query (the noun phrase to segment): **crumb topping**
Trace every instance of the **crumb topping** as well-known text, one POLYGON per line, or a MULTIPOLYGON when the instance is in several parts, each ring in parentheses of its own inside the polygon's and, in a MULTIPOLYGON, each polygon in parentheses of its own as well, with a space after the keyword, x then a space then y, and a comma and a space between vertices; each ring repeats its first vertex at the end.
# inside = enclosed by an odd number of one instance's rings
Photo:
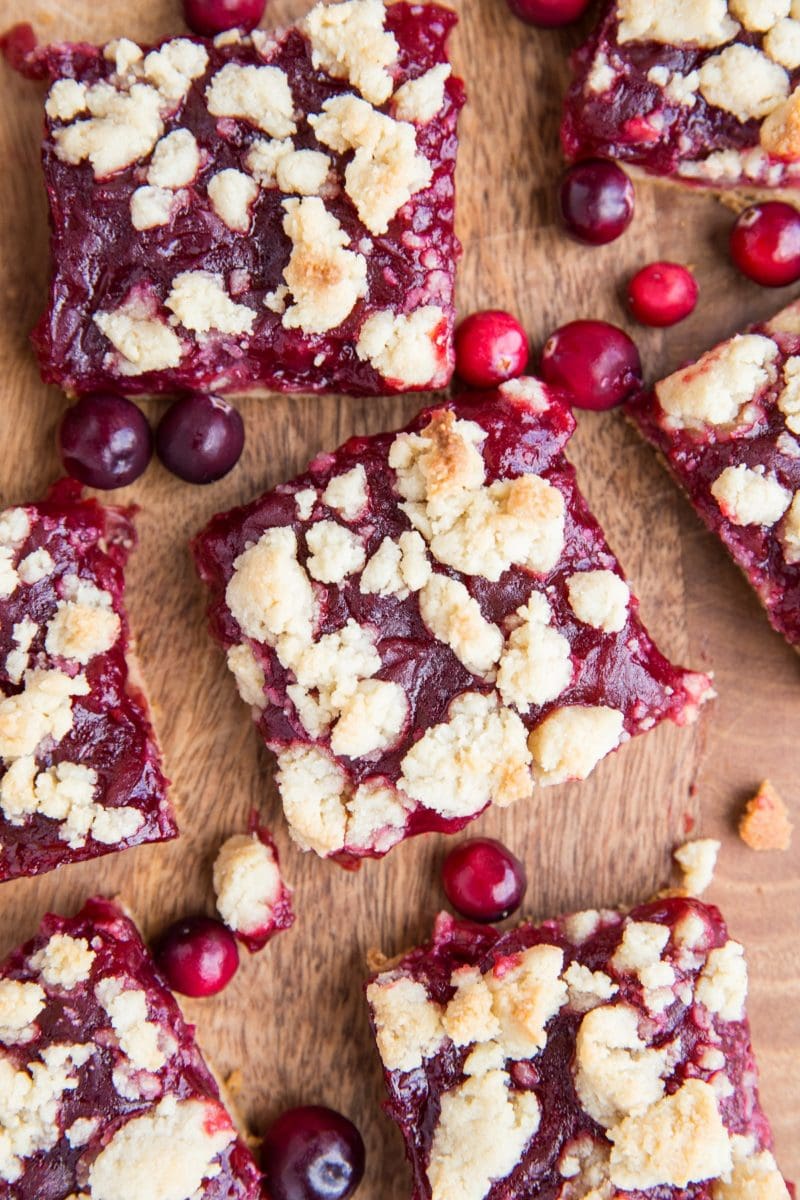
POLYGON ((217 173, 208 181, 208 195, 213 211, 232 231, 244 234, 249 231, 251 223, 251 209, 259 193, 258 184, 248 175, 234 168, 228 168, 217 173))
POLYGON ((670 427, 702 429, 705 425, 718 426, 732 425, 746 418, 746 408, 759 394, 776 380, 777 374, 774 362, 778 355, 778 348, 772 340, 759 334, 746 334, 732 338, 702 356, 694 363, 657 384, 655 390, 660 406, 670 419, 670 427))
POLYGON ((172 191, 163 188, 146 185, 138 188, 132 193, 130 203, 131 221, 135 230, 142 231, 167 225, 171 219, 176 197, 172 191))
POLYGON ((505 703, 514 707, 521 713, 527 713, 533 704, 541 705, 557 698, 570 683, 574 673, 569 640, 551 627, 552 611, 543 594, 534 592, 526 605, 521 606, 514 615, 515 626, 510 633, 502 653, 497 678, 498 689, 505 703))
POLYGON ((155 188, 176 190, 192 183, 200 168, 200 149, 191 130, 180 128, 172 131, 159 141, 154 150, 147 173, 147 182, 155 188))
POLYGON ((265 686, 266 682, 264 671, 251 647, 245 642, 228 648, 227 657, 228 666, 234 676, 241 699, 247 704, 261 709, 266 706, 265 686))
POLYGON ((292 244, 292 251, 283 275, 294 301, 283 314, 282 323, 286 328, 300 328, 307 334, 323 333, 341 324, 349 315, 357 302, 367 291, 366 259, 360 253, 344 248, 350 240, 336 218, 327 210, 319 197, 312 196, 284 201, 284 229, 292 244))
POLYGON ((127 167, 150 154, 164 129, 161 113, 163 99, 158 90, 143 83, 134 83, 128 91, 120 91, 103 80, 89 87, 85 94, 85 108, 91 116, 56 128, 52 134, 56 155, 62 161, 74 165, 89 160, 96 178, 105 178, 127 167))
POLYGON ((335 78, 347 79, 371 104, 381 105, 389 98, 393 85, 392 77, 387 68, 395 64, 399 49, 394 35, 384 29, 385 9, 381 0, 346 0, 335 5, 317 4, 306 17, 304 28, 311 41, 313 67, 323 69, 335 78))
POLYGON ((24 982, 11 979, 1 979, 0 984, 0 1040, 9 1045, 25 1043, 31 1040, 35 1035, 33 1024, 44 1008, 46 1001, 45 992, 39 984, 32 982, 24 982))
POLYGON ((571 608, 580 621, 608 633, 622 631, 627 621, 630 591, 626 582, 614 572, 609 570, 588 570, 575 573, 566 581, 571 608))
POLYGON ((619 0, 617 7, 620 22, 617 35, 620 44, 630 41, 654 41, 663 43, 692 44, 705 48, 717 47, 729 41, 738 32, 738 24, 729 16, 727 0, 664 0, 655 7, 649 0, 619 0))
POLYGON ((592 1008, 583 1018, 577 1034, 575 1082, 580 1102, 589 1115, 607 1130, 615 1127, 619 1120, 631 1115, 643 1114, 664 1095, 664 1076, 669 1072, 672 1047, 648 1047, 639 1035, 639 1019, 636 1009, 621 1003, 592 1008))
POLYGON ((696 999, 724 1021, 734 1021, 743 1019, 748 985, 747 968, 742 945, 730 939, 724 946, 712 949, 709 953, 696 987, 696 999))
POLYGON ((701 896, 711 884, 721 843, 713 839, 696 839, 681 846, 675 850, 674 856, 683 874, 683 886, 686 893, 691 896, 701 896))
POLYGON ((173 280, 171 290, 165 301, 166 307, 170 309, 183 327, 202 335, 212 331, 233 336, 252 333, 256 313, 251 309, 232 300, 225 289, 222 276, 203 270, 181 272, 173 280))
POLYGON ((165 1065, 167 1056, 161 1046, 161 1028, 158 1023, 148 1020, 148 1009, 146 992, 136 988, 125 988, 125 979, 115 976, 110 976, 100 980, 95 987, 96 998, 107 1014, 122 1051, 130 1060, 135 1069, 155 1072, 165 1065))
POLYGON ((123 375, 132 376, 176 367, 181 361, 182 347, 178 336, 156 313, 154 304, 139 296, 133 296, 116 310, 96 313, 93 318, 94 322, 121 357, 117 367, 123 375))
POLYGON ((760 786, 756 794, 748 800, 739 822, 738 828, 740 837, 751 848, 758 851, 775 850, 786 850, 790 847, 793 828, 786 805, 778 792, 769 781, 765 780, 760 786))
POLYGON ((366 507, 369 501, 366 473, 362 465, 357 466, 348 471, 331 478, 322 494, 322 501, 338 513, 346 521, 355 521, 366 507))
POLYGON ((396 314, 389 310, 381 310, 370 315, 361 327, 356 345, 356 352, 361 361, 369 361, 389 383, 412 387, 437 383, 445 366, 444 351, 436 339, 444 320, 444 311, 436 305, 427 305, 416 309, 410 315, 396 314))
POLYGON ((420 611, 422 618, 433 635, 447 645, 472 674, 486 677, 490 676, 500 657, 503 647, 503 635, 498 627, 484 618, 478 603, 469 593, 464 584, 448 576, 436 573, 432 575, 419 594, 420 611))
POLYGON ((385 981, 375 981, 368 986, 366 996, 373 1011, 378 1049, 384 1064, 390 1070, 411 1071, 421 1066, 424 1058, 428 1057, 438 1049, 444 1037, 439 1008, 429 1000, 426 990, 421 984, 403 977, 385 981))
POLYGON ((279 868, 273 850, 254 835, 234 835, 226 840, 218 851, 213 870, 213 883, 219 915, 227 926, 238 933, 255 934, 267 929, 272 922, 274 907, 282 894, 283 884, 279 868))
POLYGON ((763 465, 751 468, 742 463, 736 466, 726 467, 712 484, 710 491, 723 513, 733 524, 743 526, 752 524, 770 527, 777 523, 786 511, 792 501, 792 493, 782 486, 775 476, 767 473, 763 465))
POLYGON ((414 592, 420 591, 431 577, 431 566, 422 537, 415 531, 406 531, 396 540, 386 537, 364 568, 360 581, 360 591, 364 594, 376 594, 404 599, 414 592))
POLYGON ((421 125, 428 124, 441 110, 444 104, 445 84, 453 72, 449 64, 438 64, 417 78, 407 81, 396 90, 392 98, 394 113, 397 119, 421 125))
POLYGON ((54 934, 44 947, 31 956, 29 963, 30 968, 40 974, 46 985, 72 991, 78 984, 88 981, 96 955, 85 938, 75 938, 65 934, 54 934))
POLYGON ((585 779, 601 759, 611 752, 620 743, 624 730, 622 712, 607 706, 566 706, 554 710, 531 732, 528 743, 532 757, 534 778, 542 785, 553 785, 575 779, 585 779))
POLYGON ((700 68, 700 90, 707 102, 733 114, 742 122, 767 117, 789 95, 789 79, 784 69, 755 47, 736 43, 707 59, 700 68))
POLYGON ((274 138, 285 138, 295 133, 294 102, 285 72, 276 66, 261 66, 227 63, 212 78, 206 92, 208 110, 213 116, 242 119, 274 138))

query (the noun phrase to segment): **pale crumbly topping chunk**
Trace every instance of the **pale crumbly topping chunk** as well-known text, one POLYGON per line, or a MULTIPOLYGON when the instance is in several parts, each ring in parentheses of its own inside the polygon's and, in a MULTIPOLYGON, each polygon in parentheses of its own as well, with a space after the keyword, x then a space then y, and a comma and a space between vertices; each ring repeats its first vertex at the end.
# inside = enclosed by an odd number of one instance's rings
POLYGON ((324 190, 331 167, 331 159, 319 150, 307 149, 291 150, 288 154, 281 156, 277 164, 276 179, 278 186, 284 192, 307 196, 319 195, 324 190))
POLYGON ((443 574, 434 573, 419 593, 420 612, 423 620, 434 637, 449 646, 455 655, 471 673, 489 678, 500 657, 503 647, 503 635, 498 627, 484 618, 478 603, 470 594, 464 584, 443 574))
POLYGON ((786 850, 790 847, 793 828, 787 807, 779 793, 769 781, 765 779, 760 786, 756 794, 748 800, 738 824, 739 837, 751 848, 757 851, 778 850, 786 850))
POLYGON ((32 552, 18 563, 17 572, 21 581, 26 584, 31 585, 39 582, 53 573, 55 566, 53 559, 46 549, 41 548, 32 552))
POLYGON ((36 669, 25 673, 23 692, 0 699, 0 757, 9 760, 33 754, 44 737, 51 737, 58 744, 73 726, 72 697, 89 695, 90 688, 84 674, 71 677, 56 669, 36 669))
POLYGON ((747 968, 742 945, 730 939, 723 946, 712 949, 709 953, 696 987, 696 999, 713 1013, 725 1021, 743 1020, 748 984, 747 968))
POLYGON ((435 340, 444 318, 444 311, 437 305, 424 305, 407 315, 384 310, 372 313, 362 325, 356 344, 356 352, 361 361, 369 361, 389 382, 410 387, 426 385, 436 380, 444 364, 444 353, 435 340))
POLYGON ((689 1183, 721 1177, 730 1171, 732 1165, 729 1135, 722 1121, 715 1092, 709 1084, 696 1079, 689 1079, 673 1094, 662 1097, 643 1114, 626 1117, 608 1133, 614 1145, 610 1157, 611 1180, 617 1187, 641 1190, 662 1185, 685 1188, 689 1183))
POLYGON ((122 1051, 130 1060, 135 1069, 154 1072, 159 1070, 167 1060, 167 1055, 161 1045, 163 1039, 160 1025, 148 1019, 147 997, 145 991, 135 988, 125 988, 125 979, 115 976, 109 976, 100 980, 95 987, 96 998, 107 1014, 122 1051))
POLYGON ((267 700, 264 691, 266 682, 264 671, 251 647, 245 642, 229 648, 227 655, 227 664, 235 679, 240 696, 245 703, 258 708, 265 708, 267 700))
POLYGON ((607 633, 620 632, 626 624, 630 599, 630 589, 624 580, 611 570, 587 570, 574 573, 567 581, 569 600, 573 611, 580 621, 607 633))
POLYGON ((187 186, 193 181, 200 168, 200 149, 192 132, 184 128, 179 128, 172 131, 159 141, 154 150, 147 173, 147 182, 155 188, 174 190, 187 186))
POLYGON ((8 1044, 17 1044, 27 1042, 34 1035, 33 1024, 46 1005, 46 996, 42 987, 36 983, 3 978, 0 982, 0 1040, 8 1044))
POLYGON ((257 314, 247 306, 236 303, 229 295, 225 288, 222 276, 205 270, 192 270, 180 273, 173 279, 171 290, 165 301, 166 307, 170 309, 183 327, 201 335, 213 332, 235 336, 252 333, 257 314))
POLYGON ((672 427, 702 429, 705 425, 722 426, 735 424, 746 415, 747 407, 762 391, 776 381, 777 373, 774 363, 778 355, 778 348, 773 340, 760 334, 745 334, 733 338, 703 355, 694 363, 657 384, 655 390, 657 398, 672 427))
POLYGON ((573 673, 570 643, 563 635, 551 627, 552 612, 546 598, 540 593, 534 592, 527 603, 519 608, 514 615, 515 624, 505 644, 497 673, 497 687, 505 703, 514 707, 521 713, 526 713, 533 704, 541 705, 557 698, 570 683, 573 673))
POLYGON ((434 1135, 427 1172, 433 1200, 483 1200, 493 1181, 504 1178, 512 1170, 539 1127, 540 1107, 535 1093, 511 1090, 510 1077, 502 1070, 492 1070, 470 1078, 442 1096, 440 1118, 434 1135))
POLYGON ((62 762, 40 771, 32 754, 27 754, 12 761, 0 783, 0 808, 12 824, 21 825, 29 815, 38 814, 59 822, 58 836, 73 849, 83 847, 90 833, 95 840, 104 844, 116 844, 134 835, 145 822, 145 815, 133 806, 104 807, 94 801, 97 779, 95 770, 79 763, 62 762))
POLYGON ((677 848, 674 852, 674 856, 683 874, 683 889, 687 895, 698 897, 702 895, 712 882, 721 843, 713 839, 696 839, 677 848))
POLYGON ((168 225, 171 220, 176 197, 174 193, 168 189, 145 185, 136 189, 131 195, 130 204, 131 222, 136 231, 143 231, 168 225))
POLYGON ((755 32, 766 33, 783 18, 788 17, 791 6, 791 0, 728 0, 729 7, 732 15, 741 22, 745 29, 755 32))
POLYGON ((413 125, 378 112, 363 100, 351 95, 331 97, 323 105, 323 114, 309 118, 317 139, 339 153, 354 149, 355 153, 345 169, 345 190, 355 206, 360 219, 374 235, 386 233, 390 222, 412 196, 430 185, 433 172, 431 164, 425 156, 418 153, 416 132, 413 125))
POLYGON ((712 1200, 789 1200, 790 1192, 778 1168, 773 1155, 769 1150, 755 1151, 748 1137, 732 1136, 731 1141, 733 1167, 730 1173, 712 1183, 712 1200))
POLYGON ((783 369, 783 387, 777 398, 777 407, 783 414, 786 420, 786 426, 792 433, 800 434, 800 356, 791 356, 785 361, 783 369))
POLYGON ((274 852, 254 835, 242 835, 229 837, 218 850, 213 869, 213 883, 219 915, 227 926, 237 932, 256 933, 268 927, 272 919, 274 907, 281 895, 283 884, 274 852))
POLYGON ((707 59, 700 68, 700 91, 708 103, 731 113, 743 122, 766 117, 786 99, 789 93, 789 78, 784 69, 755 47, 736 43, 707 59))
POLYGON ((445 85, 452 73, 451 65, 445 63, 436 65, 417 78, 406 82, 397 89, 392 98, 392 103, 395 116, 399 120, 421 125, 428 124, 441 110, 444 103, 445 85))
POLYGON ((320 582, 328 584, 337 584, 342 582, 349 576, 361 570, 365 563, 365 551, 362 541, 354 532, 335 521, 323 520, 312 525, 305 535, 306 544, 310 553, 306 566, 309 574, 320 582))
POLYGON ((214 1178, 220 1171, 219 1156, 236 1137, 235 1131, 218 1104, 198 1099, 180 1099, 169 1093, 151 1110, 132 1118, 117 1130, 92 1164, 89 1173, 90 1194, 108 1200, 138 1200, 145 1194, 152 1200, 182 1200, 199 1194, 204 1181, 214 1178), (169 1171, 154 1172, 152 1165, 156 1163, 169 1163, 169 1171))
POLYGON ((633 1114, 642 1114, 664 1095, 664 1077, 670 1071, 671 1047, 649 1048, 639 1033, 639 1016, 634 1008, 621 1003, 593 1008, 582 1019, 576 1042, 575 1079, 577 1093, 582 1105, 589 1115, 606 1129, 613 1127, 620 1119, 633 1114))
POLYGON ((47 1046, 42 1052, 40 1061, 33 1061, 18 1069, 9 1058, 0 1054, 0 1128, 4 1131, 0 1143, 0 1180, 13 1184, 23 1175, 24 1161, 42 1151, 50 1150, 58 1142, 60 1135, 57 1117, 64 1093, 76 1089, 78 1081, 75 1071, 86 1063, 95 1051, 94 1045, 75 1045, 63 1043, 47 1046))
POLYGON ((367 987, 366 997, 373 1010, 378 1049, 385 1067, 389 1070, 411 1071, 421 1066, 423 1061, 438 1050, 445 1036, 439 1007, 430 1000, 423 985, 403 977, 374 981, 367 987))
POLYGON ((226 603, 245 635, 255 640, 273 645, 284 635, 290 635, 305 643, 310 642, 315 610, 315 600, 312 586, 304 570, 297 560, 297 541, 294 531, 286 527, 267 529, 255 545, 245 550, 234 562, 234 572, 226 588, 226 603))
POLYGON ((71 120, 78 115, 87 111, 87 98, 88 88, 87 84, 69 78, 55 80, 51 88, 45 103, 45 111, 48 118, 66 122, 71 120))
MULTIPOLYGON (((452 973, 450 982, 457 990, 446 1006, 442 1018, 443 1029, 457 1047, 492 1041, 497 1038, 501 1030, 500 1022, 493 1010, 493 996, 484 977, 477 967, 466 966, 456 970, 452 973)), ((503 1065, 506 1059, 503 1052, 499 1065, 503 1065)))
POLYGON ((228 63, 213 76, 206 92, 209 112, 214 116, 243 119, 272 137, 284 138, 295 133, 294 102, 286 73, 276 66, 259 66, 228 63))
POLYGON ((39 972, 46 985, 71 990, 80 983, 85 983, 89 978, 96 955, 85 938, 74 938, 66 934, 54 934, 43 948, 30 957, 29 965, 32 970, 39 972))
POLYGON ((193 81, 203 75, 208 65, 208 54, 205 47, 187 38, 178 38, 167 42, 159 49, 150 52, 144 59, 143 68, 146 79, 157 87, 163 101, 168 101, 168 107, 173 107, 187 96, 193 81))
POLYGON ((727 0, 662 0, 657 5, 648 0, 619 0, 617 7, 620 22, 617 35, 620 43, 631 41, 654 41, 664 43, 693 44, 706 49, 722 45, 735 36, 739 27, 729 14, 727 0))
POLYGON ((312 850, 321 855, 329 855, 344 848, 346 835, 347 815, 345 804, 347 781, 343 771, 330 756, 314 746, 297 746, 279 752, 277 778, 284 810, 292 838, 303 849, 312 850))
POLYGON ((331 478, 322 494, 322 501, 338 513, 346 521, 355 521, 366 507, 369 500, 366 474, 363 465, 359 464, 349 470, 331 478))
POLYGON ((227 168, 214 175, 209 181, 207 187, 208 195, 213 211, 232 231, 244 234, 250 230, 252 207, 259 193, 259 187, 255 180, 245 173, 233 168, 227 168))
POLYGON ((406 531, 396 540, 386 537, 367 563, 361 575, 359 586, 362 594, 375 594, 403 599, 424 587, 431 576, 431 567, 424 541, 417 531, 406 531))
POLYGON ((671 1004, 674 998, 673 987, 676 981, 676 974, 671 964, 662 960, 662 955, 670 936, 670 930, 665 926, 651 922, 629 922, 625 927, 622 940, 611 961, 611 966, 618 972, 634 973, 642 985, 644 1003, 650 1011, 661 1012, 671 1004))
POLYGON ((144 55, 143 51, 139 45, 131 40, 123 37, 109 42, 103 49, 103 55, 106 60, 114 63, 117 75, 122 77, 127 75, 142 62, 144 55))
POLYGON ((542 785, 551 785, 573 780, 584 780, 601 759, 618 746, 624 732, 623 713, 610 707, 602 706, 567 706, 555 709, 531 732, 528 742, 532 757, 534 778, 542 785))
POLYGON ((350 798, 346 799, 347 820, 345 838, 348 843, 375 850, 383 854, 402 839, 408 813, 403 800, 392 788, 373 783, 368 783, 359 786, 350 798))
POLYGON ((532 789, 525 727, 515 713, 499 705, 494 695, 466 692, 451 703, 447 722, 430 727, 406 754, 401 763, 400 789, 423 806, 448 817, 468 816, 480 812, 491 800, 502 808, 528 796, 532 789))
POLYGON ((787 70, 793 71, 800 67, 800 20, 787 18, 779 21, 767 31, 763 44, 763 48, 772 60, 778 63, 787 70))
POLYGON ((181 361, 182 345, 179 336, 156 314, 155 305, 140 297, 134 296, 114 310, 95 313, 93 321, 119 354, 118 368, 123 375, 131 376, 177 367, 181 361))
POLYGON ((398 55, 398 46, 394 35, 384 29, 386 10, 381 0, 347 0, 331 5, 317 4, 306 17, 304 29, 311 42, 313 66, 324 70, 335 78, 347 79, 370 104, 381 105, 389 98, 393 85, 392 77, 387 68, 394 64, 398 55))
POLYGON ((738 526, 755 525, 770 527, 776 524, 787 510, 793 498, 792 493, 782 486, 774 474, 767 474, 763 464, 752 469, 744 464, 726 467, 712 484, 710 490, 725 517, 738 526))
POLYGON ((163 98, 157 89, 142 83, 134 83, 128 91, 120 91, 109 83, 101 81, 89 87, 85 95, 85 106, 90 116, 56 128, 52 134, 57 158, 73 166, 88 160, 96 178, 105 178, 131 165, 150 153, 164 132, 161 110, 163 98))
POLYGON ((574 960, 562 976, 568 987, 568 1001, 571 1008, 578 1012, 585 1012, 610 999, 618 992, 619 988, 607 974, 601 970, 593 971, 574 960))
POLYGON ((394 744, 406 723, 408 704, 403 688, 397 683, 369 678, 358 682, 353 691, 341 705, 339 716, 331 735, 331 749, 336 754, 354 759, 361 758, 379 751, 383 752, 394 744))
POLYGON ((104 592, 88 593, 84 592, 80 599, 64 599, 59 601, 56 612, 48 623, 45 644, 45 649, 49 655, 74 661, 84 666, 98 655, 108 652, 118 641, 121 631, 121 621, 119 616, 111 607, 111 596, 104 592))
POLYGON ((760 144, 764 151, 776 158, 790 161, 796 159, 800 153, 800 89, 796 88, 788 98, 771 112, 761 124, 759 135, 760 144))
POLYGON ((292 243, 292 251, 283 275, 294 301, 283 314, 282 323, 286 328, 299 328, 307 334, 323 333, 338 326, 348 317, 358 300, 367 293, 366 260, 363 255, 345 248, 350 240, 336 218, 325 207, 321 199, 314 196, 284 201, 284 230, 292 243))
POLYGON ((541 944, 521 952, 512 965, 503 962, 502 968, 486 975, 485 979, 492 996, 492 1009, 500 1024, 499 1040, 508 1058, 515 1059, 532 1058, 547 1042, 546 1024, 568 1000, 568 987, 561 977, 564 954, 559 947, 541 944))

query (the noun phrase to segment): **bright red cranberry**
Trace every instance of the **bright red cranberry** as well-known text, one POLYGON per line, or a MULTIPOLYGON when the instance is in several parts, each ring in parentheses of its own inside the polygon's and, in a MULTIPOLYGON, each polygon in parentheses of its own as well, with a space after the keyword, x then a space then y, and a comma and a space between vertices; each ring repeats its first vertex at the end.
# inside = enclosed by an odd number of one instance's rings
POLYGON ((528 23, 547 28, 562 26, 578 19, 587 8, 590 0, 508 0, 509 7, 514 14, 528 23))
POLYGON ((202 36, 212 36, 238 27, 250 31, 260 22, 265 10, 267 0, 184 0, 184 11, 185 21, 192 31, 202 36))
POLYGON ((344 1115, 322 1106, 305 1106, 288 1110, 281 1115, 268 1130, 263 1141, 263 1163, 267 1179, 267 1187, 271 1200, 347 1200, 357 1188, 363 1176, 365 1161, 364 1143, 358 1130, 344 1115))
POLYGON ((128 485, 141 476, 152 457, 153 437, 148 421, 136 405, 124 397, 106 393, 98 393, 83 397, 64 413, 58 436, 59 448, 64 466, 67 473, 87 486, 103 489, 111 489, 128 485))
POLYGON ((697 283, 692 273, 680 264, 665 261, 648 264, 633 276, 628 285, 628 300, 630 309, 634 317, 643 324, 658 327, 672 326, 685 318, 696 308, 699 291, 697 283))
POLYGON ((220 479, 234 467, 241 455, 244 443, 244 425, 239 411, 224 400, 214 396, 195 394, 179 399, 167 410, 158 427, 156 435, 156 449, 161 462, 173 473, 189 483, 206 484, 220 479))
POLYGON ((800 280, 800 212, 791 205, 778 201, 770 201, 749 207, 740 214, 732 227, 730 237, 730 251, 734 263, 745 276, 763 286, 778 287, 800 280))
POLYGON ((486 310, 472 314, 461 321, 455 332, 456 372, 463 381, 474 387, 493 387, 524 372, 529 356, 529 344, 524 330, 516 318, 503 310, 486 310))
POLYGON ((442 880, 445 893, 451 905, 466 917, 481 922, 489 922, 501 920, 520 907, 527 885, 526 873, 522 864, 502 843, 493 839, 476 837, 466 840, 449 852, 442 865, 442 880))
POLYGON ((633 218, 635 197, 632 181, 617 164, 603 159, 588 159, 572 165, 563 173, 559 193, 560 208, 565 227, 572 236, 584 243, 594 245, 606 244, 618 238, 627 228, 633 218))
POLYGON ((641 360, 635 344, 622 330, 606 322, 578 320, 565 325, 553 333, 545 344, 541 361, 541 372, 546 382, 570 392, 574 406, 598 411, 608 409, 622 402, 642 380, 641 360))
POLYGON ((168 928, 158 942, 154 952, 156 960, 169 985, 173 990, 192 997, 212 996, 225 988, 238 970, 239 954, 236 940, 232 932, 218 920, 199 916, 180 920, 168 928))

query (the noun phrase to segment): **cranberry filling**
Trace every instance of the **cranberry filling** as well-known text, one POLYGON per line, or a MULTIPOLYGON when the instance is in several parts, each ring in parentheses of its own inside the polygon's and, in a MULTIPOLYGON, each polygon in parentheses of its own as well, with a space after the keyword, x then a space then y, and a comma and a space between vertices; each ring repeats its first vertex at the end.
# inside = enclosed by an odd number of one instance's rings
POLYGON ((35 771, 59 775, 59 771, 95 772, 91 804, 102 806, 98 825, 81 826, 39 810, 8 813, 0 806, 0 880, 37 874, 66 863, 88 859, 126 847, 176 837, 177 830, 167 797, 167 787, 145 700, 129 662, 129 633, 123 600, 125 563, 135 540, 133 510, 101 506, 96 500, 81 499, 81 485, 66 479, 55 485, 43 501, 25 507, 29 530, 11 552, 13 563, 43 564, 34 575, 20 576, 14 590, 0 602, 0 694, 10 698, 21 693, 29 672, 49 670, 73 677, 84 672, 89 692, 71 697, 71 727, 58 739, 46 737, 34 751, 35 771), (67 592, 80 598, 70 580, 94 593, 99 588, 101 607, 108 603, 119 618, 119 632, 113 644, 83 664, 54 652, 49 631, 67 592), (18 633, 30 621, 35 628, 26 652, 20 648, 18 633), (123 808, 127 814, 117 838, 114 834, 115 810, 123 808))
MULTIPOLYGON (((429 335, 437 358, 429 378, 414 382, 443 386, 452 372, 453 287, 455 263, 460 251, 453 227, 457 116, 465 98, 461 81, 452 76, 445 81, 441 111, 425 123, 414 126, 418 152, 433 168, 430 186, 416 192, 390 221, 386 233, 374 235, 362 224, 344 188, 344 172, 353 154, 335 152, 317 142, 306 115, 321 113, 325 100, 355 91, 346 79, 336 79, 313 67, 308 37, 292 28, 269 46, 268 63, 286 74, 299 115, 294 148, 322 151, 331 157, 335 183, 326 188, 324 204, 355 249, 361 244, 367 259, 367 291, 339 325, 321 334, 283 325, 281 299, 291 243, 283 227, 285 193, 275 186, 261 188, 251 208, 248 233, 236 232, 211 212, 206 184, 223 169, 246 172, 245 159, 259 132, 245 120, 217 119, 208 110, 205 92, 210 80, 226 65, 261 66, 265 60, 248 40, 225 45, 204 42, 209 64, 173 114, 164 117, 164 136, 177 129, 189 130, 202 150, 199 172, 179 193, 168 223, 138 231, 131 224, 131 196, 145 181, 147 163, 138 162, 98 180, 87 162, 74 166, 57 158, 54 139, 57 122, 48 119, 43 162, 52 218, 50 305, 33 335, 44 378, 71 393, 119 389, 129 394, 265 390, 369 394, 408 390, 402 379, 381 373, 370 358, 359 358, 354 349, 362 324, 379 310, 396 317, 429 305, 442 311, 440 323, 429 335), (155 317, 165 320, 171 315, 163 306, 177 277, 185 271, 205 271, 222 278, 235 303, 256 313, 250 335, 182 334, 179 365, 138 371, 118 362, 111 343, 92 318, 98 313, 114 313, 127 303, 155 309, 155 317)), ((393 87, 446 63, 446 42, 457 16, 447 8, 399 3, 387 7, 385 25, 400 46, 393 87)), ((90 84, 112 77, 116 68, 99 47, 61 45, 41 48, 26 58, 25 71, 90 84)))
MULTIPOLYGON (((88 1177, 104 1170, 103 1189, 109 1195, 108 1177, 114 1175, 113 1156, 120 1157, 123 1145, 108 1147, 131 1120, 145 1121, 157 1108, 162 1126, 157 1146, 176 1117, 171 1150, 175 1172, 202 1172, 202 1200, 260 1200, 261 1175, 250 1152, 220 1102, 219 1089, 196 1044, 193 1027, 184 1020, 177 1002, 159 975, 133 922, 111 901, 92 898, 75 918, 46 915, 36 938, 11 954, 0 969, 0 977, 7 988, 15 982, 43 989, 44 1003, 27 1040, 2 1045, 3 1058, 20 1070, 29 1070, 56 1047, 76 1044, 90 1055, 70 1073, 75 1085, 62 1090, 48 1107, 48 1136, 42 1140, 40 1127, 31 1120, 31 1149, 21 1153, 19 1178, 4 1193, 18 1200, 57 1200, 85 1191, 88 1177), (138 1043, 114 1030, 112 1023, 120 995, 130 997, 126 1011, 139 1011, 131 993, 135 993, 145 1014, 135 1027, 138 1043), (188 1143, 195 1159, 189 1165, 181 1141, 180 1114, 194 1112, 203 1105, 201 1128, 188 1143), (70 975, 48 976, 60 961, 70 963, 70 975), (46 954, 54 937, 62 958, 46 954), (44 955, 43 970, 35 969, 36 955, 44 955), (76 1131, 82 1127, 88 1132, 79 1139, 76 1131), (103 1154, 112 1156, 106 1166, 103 1154)), ((125 1180, 130 1194, 146 1195, 147 1181, 130 1175, 125 1180)), ((136 1172, 136 1154, 127 1168, 130 1173, 136 1172)))

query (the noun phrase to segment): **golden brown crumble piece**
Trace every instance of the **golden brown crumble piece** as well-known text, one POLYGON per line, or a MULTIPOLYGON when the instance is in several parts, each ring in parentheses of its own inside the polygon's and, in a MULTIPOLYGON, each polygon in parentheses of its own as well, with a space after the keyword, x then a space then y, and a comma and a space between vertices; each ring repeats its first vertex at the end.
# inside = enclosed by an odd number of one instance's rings
POLYGON ((757 851, 778 850, 788 850, 790 846, 793 826, 789 818, 788 810, 781 796, 769 781, 765 779, 752 799, 748 800, 739 822, 738 831, 741 838, 750 848, 757 851))

